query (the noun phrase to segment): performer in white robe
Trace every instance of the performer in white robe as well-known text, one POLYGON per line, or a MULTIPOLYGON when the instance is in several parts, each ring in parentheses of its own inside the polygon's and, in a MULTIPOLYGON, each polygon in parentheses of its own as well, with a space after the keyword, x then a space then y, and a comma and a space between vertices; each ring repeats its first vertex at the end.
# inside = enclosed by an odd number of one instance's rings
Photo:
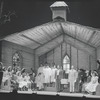
POLYGON ((8 85, 8 81, 10 77, 8 71, 9 70, 5 70, 4 72, 3 70, 3 75, 1 88, 4 89, 6 88, 4 87, 8 85))
POLYGON ((44 81, 44 85, 47 86, 51 85, 50 84, 51 76, 51 69, 48 65, 45 65, 44 69, 43 67, 43 73, 45 77, 44 81))
POLYGON ((3 72, 3 77, 2 82, 6 82, 8 80, 9 76, 9 74, 7 70, 3 72))
POLYGON ((38 67, 37 76, 39 73, 43 73, 44 66, 41 64, 39 68, 38 67))
POLYGON ((74 66, 71 66, 71 70, 69 70, 68 81, 70 85, 70 93, 74 92, 75 90, 75 84, 77 77, 77 72, 74 68, 74 66))
POLYGON ((4 71, 3 75, 2 84, 2 88, 10 91, 11 87, 11 81, 10 83, 11 78, 11 74, 10 69, 8 72, 8 69, 4 71))
POLYGON ((94 71, 92 74, 91 81, 88 83, 87 84, 85 88, 85 90, 89 93, 91 93, 96 92, 96 88, 99 83, 98 82, 98 77, 96 72, 94 71))
POLYGON ((25 75, 25 80, 27 83, 28 89, 31 89, 31 83, 29 74, 27 73, 26 77, 25 75))
POLYGON ((39 73, 36 77, 35 82, 38 89, 36 90, 40 90, 44 89, 44 84, 43 86, 44 80, 44 74, 43 73, 39 73))
POLYGON ((51 68, 51 83, 55 83, 56 81, 56 73, 57 69, 55 65, 51 68))

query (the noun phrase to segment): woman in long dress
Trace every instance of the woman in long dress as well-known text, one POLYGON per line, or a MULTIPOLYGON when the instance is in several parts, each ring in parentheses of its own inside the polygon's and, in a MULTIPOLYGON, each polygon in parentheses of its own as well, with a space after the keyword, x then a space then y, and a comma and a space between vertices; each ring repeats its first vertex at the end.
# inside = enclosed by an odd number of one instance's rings
POLYGON ((27 82, 28 89, 31 89, 31 83, 29 74, 27 73, 25 76, 25 80, 23 81, 27 82))
POLYGON ((18 78, 17 81, 19 85, 19 89, 21 90, 25 90, 24 87, 27 87, 28 89, 27 82, 25 80, 25 75, 24 74, 20 74, 19 72, 19 76, 16 78, 18 78))
POLYGON ((43 73, 39 73, 36 77, 35 83, 36 83, 37 90, 43 90, 44 88, 44 84, 43 86, 44 80, 44 74, 43 73))
POLYGON ((98 84, 98 75, 96 71, 93 71, 91 77, 92 75, 91 80, 87 85, 86 84, 85 91, 86 91, 91 94, 92 92, 92 94, 96 92, 96 88, 98 84))

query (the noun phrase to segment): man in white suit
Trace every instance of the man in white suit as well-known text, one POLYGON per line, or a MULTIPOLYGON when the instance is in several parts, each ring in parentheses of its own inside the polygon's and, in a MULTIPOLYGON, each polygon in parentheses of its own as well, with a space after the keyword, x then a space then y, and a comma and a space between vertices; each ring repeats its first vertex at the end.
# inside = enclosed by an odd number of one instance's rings
POLYGON ((74 68, 74 66, 71 66, 71 69, 69 71, 68 79, 70 87, 70 93, 74 92, 75 90, 75 84, 77 77, 77 72, 74 68))

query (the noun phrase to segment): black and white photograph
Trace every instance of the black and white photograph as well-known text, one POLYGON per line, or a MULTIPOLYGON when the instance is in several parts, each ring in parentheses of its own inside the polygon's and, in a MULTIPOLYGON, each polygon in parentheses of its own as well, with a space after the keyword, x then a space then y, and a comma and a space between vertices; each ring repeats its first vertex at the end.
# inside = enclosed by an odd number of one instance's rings
POLYGON ((10 97, 9 99, 15 98, 20 99, 37 99, 41 100, 42 99, 46 100, 49 99, 55 99, 59 100, 66 99, 80 99, 78 100, 85 99, 100 99, 100 2, 96 0, 66 0, 61 1, 55 0, 25 0, 0 0, 0 98, 4 99, 10 97))

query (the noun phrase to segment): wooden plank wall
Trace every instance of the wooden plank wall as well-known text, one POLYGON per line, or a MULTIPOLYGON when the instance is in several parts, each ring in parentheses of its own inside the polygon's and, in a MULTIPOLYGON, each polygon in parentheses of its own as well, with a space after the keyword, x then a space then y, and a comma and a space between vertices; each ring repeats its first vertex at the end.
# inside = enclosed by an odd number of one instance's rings
POLYGON ((1 53, 2 55, 2 41, 0 41, 0 62, 3 60, 1 59, 2 57, 1 53))
POLYGON ((12 55, 17 51, 19 51, 21 53, 23 62, 22 61, 23 68, 24 66, 27 70, 28 68, 28 72, 30 68, 34 68, 34 51, 33 50, 19 45, 12 43, 11 43, 7 41, 2 41, 2 61, 5 67, 6 66, 12 66, 12 55))
POLYGON ((97 59, 100 59, 100 45, 97 49, 97 59))
POLYGON ((92 68, 88 66, 90 66, 89 63, 89 55, 87 53, 80 50, 78 50, 78 64, 79 68, 83 68, 87 69, 92 68))
POLYGON ((91 69, 96 69, 96 56, 94 56, 90 54, 87 52, 85 52, 74 47, 69 44, 65 43, 62 43, 61 45, 54 49, 48 52, 43 55, 40 56, 41 60, 40 58, 41 61, 38 62, 43 62, 47 61, 45 62, 51 63, 55 62, 56 65, 58 65, 62 66, 61 62, 62 64, 62 60, 66 54, 67 55, 70 57, 71 61, 70 61, 72 66, 73 65, 74 65, 76 69, 81 68, 89 70, 89 69, 93 70, 91 69), (44 58, 42 57, 45 57, 46 55, 46 59, 44 58), (62 58, 61 56, 62 54, 62 58), (54 60, 53 58, 54 56, 54 60), (91 60, 90 58, 91 56, 91 60), (45 59, 45 61, 43 60, 45 59))
MULTIPOLYGON (((100 59, 100 46, 99 46, 96 51, 98 52, 96 52, 97 58, 97 60, 100 59)), ((99 66, 98 63, 97 66, 99 66)))

